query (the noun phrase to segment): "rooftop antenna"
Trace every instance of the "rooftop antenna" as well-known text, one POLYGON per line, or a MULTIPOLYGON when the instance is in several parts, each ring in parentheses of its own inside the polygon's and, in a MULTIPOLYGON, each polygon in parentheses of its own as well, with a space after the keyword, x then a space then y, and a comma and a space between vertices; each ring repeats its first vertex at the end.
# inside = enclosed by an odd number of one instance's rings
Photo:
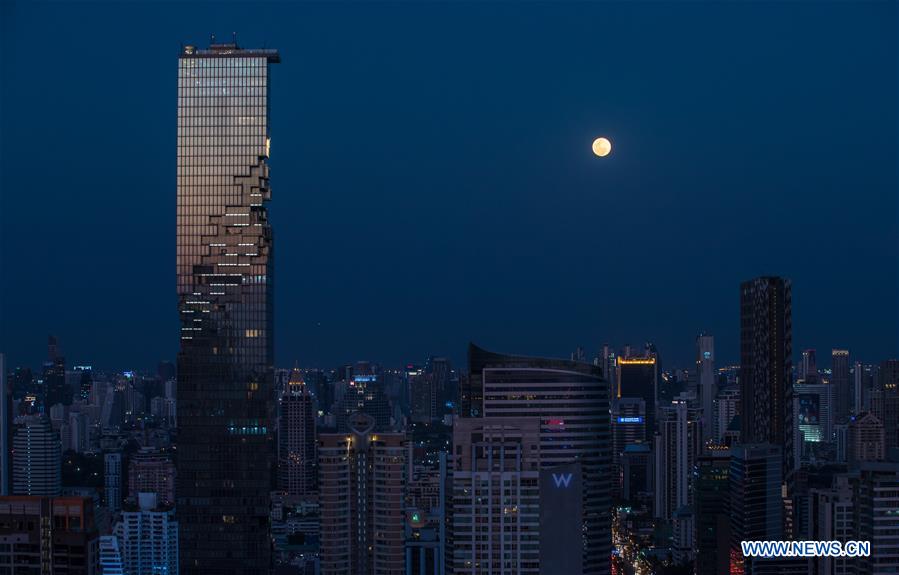
POLYGON ((210 37, 210 45, 215 44, 215 35, 213 32, 210 37))
POLYGON ((236 48, 237 46, 237 35, 236 31, 234 32, 232 32, 233 43, 236 48))

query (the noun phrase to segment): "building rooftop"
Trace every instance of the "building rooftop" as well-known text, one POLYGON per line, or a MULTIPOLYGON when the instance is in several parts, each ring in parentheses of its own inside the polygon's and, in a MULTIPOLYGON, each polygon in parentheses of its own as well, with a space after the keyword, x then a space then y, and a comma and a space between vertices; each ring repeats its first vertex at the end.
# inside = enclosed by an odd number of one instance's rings
POLYGON ((265 57, 269 63, 280 63, 280 55, 277 50, 264 48, 260 49, 249 49, 241 48, 235 41, 230 43, 215 43, 213 36, 213 41, 206 50, 192 45, 183 45, 181 51, 180 58, 216 58, 239 57, 265 57))

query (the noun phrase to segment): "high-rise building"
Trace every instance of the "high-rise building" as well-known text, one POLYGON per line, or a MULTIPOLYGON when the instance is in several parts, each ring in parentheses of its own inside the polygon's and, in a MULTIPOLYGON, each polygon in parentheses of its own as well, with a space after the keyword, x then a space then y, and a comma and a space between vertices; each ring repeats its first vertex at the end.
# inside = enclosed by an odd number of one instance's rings
POLYGON ((567 360, 505 355, 489 352, 471 344, 469 348, 469 377, 473 398, 481 397, 481 405, 473 407, 486 417, 540 417, 540 453, 541 469, 547 470, 578 462, 582 476, 582 541, 569 541, 569 545, 582 545, 582 574, 608 573, 610 569, 611 541, 611 482, 612 452, 609 412, 610 391, 599 366, 567 360))
POLYGON ((831 382, 834 389, 833 421, 835 425, 846 423, 852 410, 853 401, 853 397, 850 378, 850 354, 848 350, 844 349, 832 349, 831 382))
POLYGON ((411 418, 413 422, 429 423, 437 417, 438 396, 435 379, 423 368, 413 366, 411 370, 407 366, 406 373, 409 390, 411 418))
POLYGON ((882 422, 885 430, 885 448, 888 454, 891 449, 899 447, 899 360, 891 359, 881 363, 879 368, 877 389, 872 398, 872 410, 882 422))
POLYGON ((689 407, 687 397, 679 396, 670 407, 660 408, 659 431, 655 437, 654 455, 655 459, 655 479, 654 516, 671 521, 676 511, 691 504, 690 497, 689 482, 696 458, 701 451, 701 435, 700 412, 689 407))
POLYGON ((294 368, 289 379, 287 391, 281 397, 279 401, 278 460, 278 479, 279 489, 287 494, 289 500, 298 501, 311 494, 315 488, 317 473, 315 406, 313 398, 306 385, 299 369, 294 368))
POLYGON ((695 512, 694 533, 695 555, 695 575, 715 575, 728 572, 729 564, 730 531, 729 512, 730 499, 729 484, 730 453, 728 449, 712 448, 696 458, 692 473, 693 504, 695 512))
POLYGON ((612 459, 613 468, 612 473, 613 478, 612 495, 617 498, 622 496, 624 477, 621 464, 621 457, 629 445, 645 444, 646 430, 646 413, 644 400, 640 398, 613 398, 611 406, 612 459))
POLYGON ((374 417, 357 411, 348 420, 348 433, 319 434, 318 459, 321 529, 321 575, 403 575, 405 570, 404 508, 403 504, 407 453, 405 434, 376 433, 374 417))
POLYGON ((121 509, 122 501, 122 488, 123 484, 122 471, 122 453, 118 451, 112 451, 104 454, 104 500, 107 510, 112 514, 116 513, 121 509))
POLYGON ((95 575, 99 567, 99 538, 98 527, 94 514, 94 501, 88 497, 0 496, 0 539, 5 543, 0 546, 0 563, 8 573, 16 574, 65 575, 95 575))
POLYGON ((139 493, 151 493, 155 495, 158 503, 165 506, 173 506, 175 502, 175 486, 176 468, 169 453, 163 452, 150 447, 142 449, 130 457, 128 469, 128 498, 133 502, 137 502, 139 493))
POLYGON ((0 353, 0 496, 9 496, 12 491, 12 471, 11 467, 12 461, 13 415, 12 406, 13 402, 12 383, 8 381, 4 354, 0 353))
POLYGON ((855 488, 855 516, 857 524, 857 540, 870 542, 871 550, 870 556, 855 559, 857 572, 869 575, 887 575, 899 572, 899 544, 896 537, 899 532, 899 516, 896 512, 899 507, 899 462, 888 461, 886 462, 863 462, 860 467, 859 476, 855 488))
MULTIPOLYGON (((852 486, 849 476, 842 474, 834 477, 832 486, 825 488, 814 488, 809 490, 809 539, 817 541, 837 541, 844 542, 856 539, 855 518, 855 505, 852 486)), ((855 575, 857 559, 849 557, 822 557, 815 559, 815 575, 855 575)))
POLYGON ((30 416, 16 429, 13 441, 13 494, 52 497, 60 496, 61 484, 61 444, 58 432, 53 429, 48 418, 44 416, 30 416))
POLYGON ((802 351, 802 361, 800 367, 799 375, 798 379, 802 380, 809 384, 817 383, 818 379, 818 374, 816 356, 816 349, 807 349, 802 351))
POLYGON ((741 284, 741 365, 740 370, 741 442, 745 444, 765 443, 780 447, 783 459, 781 470, 786 476, 793 468, 792 357, 791 281, 780 277, 760 277, 741 284))
POLYGON ((832 412, 834 387, 830 384, 818 383, 811 384, 798 382, 793 387, 793 410, 796 427, 795 431, 801 432, 804 441, 808 443, 829 442, 833 440, 833 423, 832 412))
POLYGON ((714 423, 714 439, 716 444, 723 444, 728 429, 736 416, 738 416, 740 411, 740 388, 735 386, 720 389, 714 403, 715 414, 713 419, 714 423))
POLYGON ((178 447, 178 501, 182 570, 186 574, 220 575, 264 571, 270 563, 269 507, 274 451, 273 428, 273 237, 265 205, 272 195, 268 184, 270 65, 281 61, 277 50, 242 49, 235 43, 212 43, 208 50, 185 45, 178 61, 177 248, 177 288, 181 326, 181 345, 177 365, 178 447))
POLYGON ((699 335, 697 339, 697 369, 699 384, 699 404, 702 409, 702 440, 703 444, 717 439, 714 426, 715 416, 715 407, 714 402, 718 395, 717 374, 715 367, 714 337, 709 335, 699 335))
POLYGON ((44 397, 44 406, 49 407, 57 404, 72 405, 72 389, 66 383, 65 358, 60 354, 57 339, 52 335, 48 337, 48 358, 43 367, 44 397))
POLYGON ((885 432, 883 423, 871 412, 863 412, 851 418, 847 430, 847 459, 851 464, 863 461, 883 461, 886 455, 885 446, 885 432))
POLYGON ((139 493, 136 504, 130 504, 123 508, 120 519, 113 529, 119 544, 125 571, 129 575, 175 575, 179 574, 178 551, 178 526, 173 509, 169 506, 158 505, 155 493, 139 493))
POLYGON ((616 364, 617 397, 638 397, 644 400, 646 416, 646 436, 643 441, 650 442, 656 429, 658 386, 658 365, 657 358, 650 353, 643 356, 632 356, 627 352, 624 356, 618 356, 616 364))
POLYGON ((522 575, 540 573, 540 419, 536 417, 485 417, 457 419, 453 431, 454 447, 452 493, 452 568, 455 573, 470 573, 522 575))
POLYGON ((446 571, 447 514, 447 452, 438 452, 436 462, 409 465, 405 493, 405 575, 443 575, 446 571))
POLYGON ((730 507, 729 506, 731 539, 730 554, 730 574, 739 575, 752 573, 750 558, 744 558, 740 541, 764 541, 784 539, 784 506, 782 494, 782 449, 779 445, 761 444, 744 444, 733 447, 729 475, 730 507))

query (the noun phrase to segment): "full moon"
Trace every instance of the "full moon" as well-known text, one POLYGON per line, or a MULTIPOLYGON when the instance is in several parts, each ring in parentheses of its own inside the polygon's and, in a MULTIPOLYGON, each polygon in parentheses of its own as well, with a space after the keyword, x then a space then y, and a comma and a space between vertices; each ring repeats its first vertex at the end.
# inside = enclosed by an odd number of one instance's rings
POLYGON ((592 150, 595 155, 601 157, 605 157, 610 153, 612 148, 611 143, 606 137, 600 137, 593 141, 592 150))

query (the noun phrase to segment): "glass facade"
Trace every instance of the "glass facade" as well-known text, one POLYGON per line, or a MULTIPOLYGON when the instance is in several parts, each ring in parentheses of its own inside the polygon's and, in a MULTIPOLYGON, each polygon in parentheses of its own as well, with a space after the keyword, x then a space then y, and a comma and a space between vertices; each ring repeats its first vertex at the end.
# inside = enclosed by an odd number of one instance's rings
POLYGON ((275 50, 243 50, 235 44, 214 44, 208 49, 182 48, 178 69, 177 238, 177 288, 181 326, 181 345, 178 361, 177 509, 181 532, 180 541, 181 573, 203 575, 265 572, 270 563, 269 493, 272 488, 273 441, 271 424, 273 389, 272 285, 273 241, 265 204, 270 198, 267 161, 269 153, 269 64, 280 61, 275 50))

